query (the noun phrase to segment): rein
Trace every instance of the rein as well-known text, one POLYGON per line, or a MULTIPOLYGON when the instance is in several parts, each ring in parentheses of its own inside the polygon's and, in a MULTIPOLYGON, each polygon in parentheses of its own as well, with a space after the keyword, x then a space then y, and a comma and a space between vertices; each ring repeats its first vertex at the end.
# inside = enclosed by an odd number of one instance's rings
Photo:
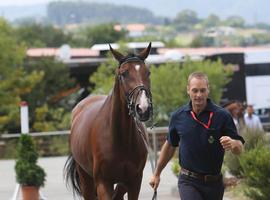
MULTIPOLYGON (((135 123, 136 127, 139 132, 141 137, 142 137, 144 143, 149 155, 153 155, 153 151, 150 146, 149 143, 150 143, 148 137, 145 138, 142 130, 140 126, 139 125, 138 119, 136 118, 134 118, 135 123)), ((150 160, 152 172, 153 175, 154 171, 154 170, 156 166, 155 166, 152 156, 150 156, 150 160)), ((157 200, 157 190, 154 190, 154 193, 152 197, 152 200, 157 200)), ((153 119, 151 116, 151 120, 153 121, 153 119)), ((151 128, 153 128, 152 126, 151 128)))

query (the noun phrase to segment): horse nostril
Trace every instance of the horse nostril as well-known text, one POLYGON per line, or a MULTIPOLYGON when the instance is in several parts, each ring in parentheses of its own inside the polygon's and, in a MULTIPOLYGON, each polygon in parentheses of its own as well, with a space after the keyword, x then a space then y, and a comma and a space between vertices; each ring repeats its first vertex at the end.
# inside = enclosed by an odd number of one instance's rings
POLYGON ((136 110, 138 114, 142 114, 142 110, 139 105, 138 103, 136 106, 136 110))

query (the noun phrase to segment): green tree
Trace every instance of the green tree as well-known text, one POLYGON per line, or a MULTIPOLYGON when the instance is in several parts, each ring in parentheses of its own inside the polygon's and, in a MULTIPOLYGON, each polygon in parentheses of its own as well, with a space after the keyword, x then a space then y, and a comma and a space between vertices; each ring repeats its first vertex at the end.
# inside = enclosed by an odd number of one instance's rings
POLYGON ((177 30, 182 31, 186 31, 188 30, 200 21, 197 16, 197 13, 195 11, 189 10, 184 10, 180 12, 179 12, 174 20, 174 23, 177 29, 177 30))
POLYGON ((105 3, 97 3, 82 1, 55 1, 48 4, 47 11, 47 15, 50 20, 55 24, 62 26, 69 24, 93 24, 115 22, 124 23, 122 24, 131 23, 162 23, 163 18, 159 17, 155 17, 153 13, 146 9, 124 5, 120 5, 122 6, 105 3))
POLYGON ((32 124, 32 130, 35 131, 48 131, 65 130, 69 129, 71 117, 71 109, 67 110, 62 107, 57 107, 55 108, 49 107, 47 103, 45 103, 45 104, 35 109, 34 118, 33 117, 34 120, 32 124))
MULTIPOLYGON (((93 90, 92 93, 99 94, 108 94, 111 89, 112 89, 115 78, 115 70, 118 66, 118 62, 113 58, 111 53, 109 52, 108 51, 107 57, 107 61, 102 64, 98 67, 98 69, 90 78, 90 82, 94 84, 95 85, 93 90)), ((119 43, 119 45, 120 47, 118 51, 123 52, 127 52, 127 47, 123 44, 125 43, 119 43)))
POLYGON ((32 131, 47 131, 68 129, 69 127, 70 111, 74 105, 75 101, 72 95, 69 95, 68 90, 76 88, 76 81, 70 77, 69 69, 62 63, 50 58, 45 58, 37 61, 28 61, 25 67, 26 71, 30 73, 34 71, 37 71, 44 74, 42 81, 35 85, 31 93, 24 95, 24 99, 29 103, 30 111, 30 115, 31 125, 32 131), (67 92, 67 96, 64 94, 67 92))
POLYGON ((0 19, 0 45, 1 49, 0 56, 0 117, 0 132, 16 132, 20 131, 19 109, 19 105, 22 99, 22 96, 30 93, 35 85, 40 82, 44 74, 35 70, 28 74, 23 68, 23 62, 25 55, 25 48, 17 42, 14 31, 10 25, 3 19, 0 19))
MULTIPOLYGON (((189 74, 195 71, 200 71, 204 72, 208 75, 210 83, 210 95, 213 100, 217 103, 220 101, 222 93, 222 89, 226 83, 230 80, 229 76, 231 75, 232 71, 229 67, 225 68, 221 61, 214 62, 208 61, 192 61, 188 59, 180 66, 178 63, 169 63, 158 66, 151 66, 151 88, 153 97, 155 121, 159 123, 159 125, 167 125, 169 118, 170 112, 171 112, 181 105, 187 103, 188 99, 186 91, 187 79, 189 74)), ((108 60, 107 64, 100 67, 95 74, 90 77, 90 80, 95 84, 94 93, 108 94, 108 92, 112 87, 114 79, 114 70, 117 65, 108 60)))
POLYGON ((80 35, 76 37, 79 38, 80 42, 79 40, 78 44, 89 47, 95 44, 108 43, 115 43, 126 38, 126 36, 127 32, 123 30, 119 31, 118 31, 114 29, 114 24, 112 23, 108 23, 110 24, 101 24, 97 25, 89 26, 86 27, 81 29, 78 34, 80 35))
POLYGON ((245 21, 242 17, 238 16, 231 16, 227 18, 224 22, 225 25, 235 27, 243 28, 245 25, 245 21))
POLYGON ((154 109, 156 109, 156 120, 162 124, 167 124, 169 117, 170 113, 178 107, 187 103, 189 98, 186 91, 187 81, 189 74, 195 71, 201 71, 207 74, 209 79, 210 85, 210 96, 214 102, 219 103, 222 95, 222 90, 226 83, 230 81, 230 76, 232 71, 229 67, 225 68, 221 61, 213 62, 208 60, 202 61, 192 61, 188 59, 180 66, 176 63, 169 63, 164 65, 160 65, 158 68, 152 67, 151 70, 151 78, 153 98, 154 105, 154 109))
POLYGON ((32 22, 25 22, 21 24, 16 28, 16 35, 18 39, 18 41, 25 43, 26 46, 31 48, 36 47, 58 47, 66 43, 72 43, 72 35, 68 33, 64 33, 63 29, 57 28, 56 29, 53 25, 47 24, 46 25, 32 22))
POLYGON ((207 28, 212 27, 218 26, 220 23, 220 18, 216 15, 212 14, 210 15, 205 19, 202 21, 202 25, 207 28))
POLYGON ((252 41, 250 45, 262 45, 270 43, 270 37, 268 33, 261 33, 257 34, 253 34, 251 37, 251 41, 252 41))
POLYGON ((200 34, 196 36, 195 36, 192 41, 190 45, 192 47, 205 47, 214 46, 215 44, 215 38, 211 37, 207 37, 201 34, 200 34))
POLYGON ((255 28, 260 29, 268 30, 269 32, 270 28, 270 24, 266 23, 256 23, 254 26, 255 28))

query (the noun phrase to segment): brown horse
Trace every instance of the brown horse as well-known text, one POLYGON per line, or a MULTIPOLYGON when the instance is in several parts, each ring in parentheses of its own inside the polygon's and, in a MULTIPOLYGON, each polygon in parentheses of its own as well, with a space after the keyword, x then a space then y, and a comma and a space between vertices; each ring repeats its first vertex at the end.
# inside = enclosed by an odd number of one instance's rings
POLYGON ((239 101, 235 100, 231 100, 223 105, 223 107, 229 111, 232 116, 236 126, 239 132, 244 126, 244 116, 245 106, 239 101))
POLYGON ((119 66, 116 71, 115 82, 113 89, 108 96, 90 96, 80 102, 72 111, 72 117, 70 141, 70 147, 71 153, 65 166, 67 181, 70 181, 74 192, 80 195, 86 200, 93 200, 97 199, 102 200, 123 199, 124 195, 127 191, 129 200, 137 200, 139 195, 143 172, 147 157, 147 149, 145 145, 146 131, 142 122, 147 121, 152 115, 152 96, 150 90, 150 73, 144 62, 150 52, 151 44, 138 54, 130 54, 125 56, 110 47, 110 50, 114 57, 119 62, 119 66))

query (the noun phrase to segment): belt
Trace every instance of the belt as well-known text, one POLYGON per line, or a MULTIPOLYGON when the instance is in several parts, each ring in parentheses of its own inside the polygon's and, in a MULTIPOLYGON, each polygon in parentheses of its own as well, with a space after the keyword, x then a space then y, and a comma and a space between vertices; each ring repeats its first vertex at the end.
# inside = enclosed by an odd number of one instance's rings
POLYGON ((185 175, 185 176, 200 180, 206 182, 215 182, 221 180, 222 176, 221 174, 215 175, 205 175, 196 173, 183 168, 181 168, 180 174, 185 175))

